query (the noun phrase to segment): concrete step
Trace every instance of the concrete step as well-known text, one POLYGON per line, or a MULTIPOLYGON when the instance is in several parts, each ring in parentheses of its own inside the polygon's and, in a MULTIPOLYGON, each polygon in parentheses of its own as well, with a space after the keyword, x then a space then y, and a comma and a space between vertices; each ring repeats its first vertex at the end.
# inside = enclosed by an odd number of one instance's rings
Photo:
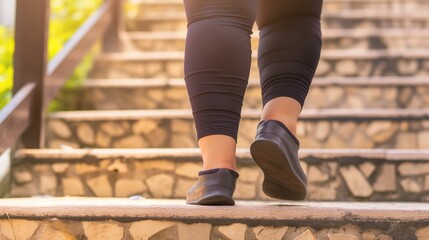
MULTIPOLYGON (((317 69, 316 76, 399 76, 422 75, 429 75, 429 50, 425 49, 394 49, 372 50, 337 50, 332 49, 322 51, 322 56, 317 69)), ((90 78, 183 78, 184 62, 183 64, 184 53, 180 51, 176 52, 126 52, 105 54, 98 58, 90 74, 90 78)), ((258 78, 257 58, 257 53, 253 53, 252 65, 250 73, 250 78, 258 78)))
MULTIPOLYGON (((197 147, 194 123, 190 109, 165 109, 163 110, 126 110, 94 111, 75 111, 51 113, 48 117, 47 144, 48 148, 57 148, 64 145, 74 148, 95 147, 112 148, 140 148, 197 147)), ((424 149, 429 148, 429 109, 424 109, 304 109, 301 116, 297 134, 303 148, 411 148, 424 149)), ((238 147, 249 147, 255 136, 256 128, 260 118, 260 109, 243 109, 238 138, 238 147)))
POLYGON ((364 239, 411 239, 422 240, 427 239, 429 211, 428 204, 410 203, 318 203, 304 202, 300 203, 280 202, 269 204, 262 202, 238 202, 236 206, 190 206, 179 200, 144 200, 85 198, 26 198, 22 199, 0 199, 0 210, 3 217, 1 233, 9 239, 116 239, 120 240, 137 239, 163 240, 168 239, 187 240, 191 239, 206 240, 214 239, 237 240, 306 240, 325 239, 331 240, 364 239), (10 220, 5 218, 10 215, 10 220))
MULTIPOLYGON (((360 28, 365 29, 392 28, 427 28, 429 25, 429 21, 427 11, 423 10, 405 11, 401 11, 381 10, 377 9, 369 10, 364 9, 362 10, 336 11, 322 11, 322 25, 324 29, 334 29, 352 28, 356 29, 360 28)), ((126 30, 131 31, 184 31, 187 27, 186 17, 185 12, 177 12, 175 13, 168 13, 160 15, 150 16, 130 16, 125 20, 126 30)))
MULTIPOLYGON (((42 195, 65 196, 127 197, 135 195, 141 195, 147 198, 166 198, 185 199, 187 192, 196 180, 198 172, 202 166, 200 150, 196 148, 178 148, 176 149, 60 149, 23 149, 16 152, 12 173, 12 196, 19 197, 42 195)), ((357 149, 300 149, 301 164, 308 177, 308 201, 408 201, 429 202, 429 150, 357 149)), ((240 175, 234 195, 234 199, 271 201, 275 199, 266 196, 261 189, 264 174, 254 162, 247 148, 237 148, 237 169, 240 175)))
MULTIPOLYGON (((396 29, 344 29, 332 29, 323 31, 323 48, 326 49, 388 49, 429 48, 429 32, 422 29, 401 29, 396 29)), ((124 42, 131 43, 128 51, 184 51, 185 45, 186 32, 180 32, 168 31, 166 32, 130 32, 123 34, 123 38, 124 42)), ((258 48, 259 34, 257 30, 252 36, 252 47, 255 52, 258 48)))
MULTIPOLYGON (((354 0, 350 1, 338 0, 324 0, 323 11, 327 11, 331 12, 347 10, 373 10, 375 9, 380 10, 403 11, 407 11, 420 10, 429 8, 429 2, 422 0, 405 1, 391 0, 381 0, 376 1, 370 0, 354 0)), ((130 17, 137 16, 149 17, 154 16, 162 16, 163 14, 180 13, 185 11, 183 1, 177 0, 159 1, 145 0, 143 1, 134 1, 133 6, 128 13, 130 17)))
MULTIPOLYGON (((374 77, 370 78, 358 77, 337 78, 327 77, 320 77, 314 79, 308 96, 305 103, 305 108, 415 108, 426 108, 429 104, 429 77, 374 77)), ((144 109, 189 109, 190 105, 184 79, 88 79, 81 88, 67 93, 69 110, 109 110, 144 109)), ((262 107, 260 83, 257 79, 250 79, 244 99, 243 107, 259 109, 262 107)))

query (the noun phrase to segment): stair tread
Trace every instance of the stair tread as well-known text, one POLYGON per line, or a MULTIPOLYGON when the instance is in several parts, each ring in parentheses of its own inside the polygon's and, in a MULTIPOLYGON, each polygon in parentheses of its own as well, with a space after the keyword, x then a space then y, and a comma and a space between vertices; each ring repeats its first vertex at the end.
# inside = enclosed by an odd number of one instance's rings
MULTIPOLYGON (((323 31, 323 38, 348 37, 367 37, 372 36, 395 37, 415 37, 420 36, 425 37, 429 36, 429 30, 425 29, 415 28, 392 28, 370 29, 361 29, 327 29, 323 31)), ((136 31, 134 32, 128 32, 122 35, 123 38, 134 39, 186 39, 186 31, 154 31, 156 32, 148 31, 136 31)), ((252 37, 258 37, 259 31, 254 31, 252 37)))
MULTIPOLYGON (((416 86, 429 85, 429 78, 425 76, 375 76, 373 77, 316 77, 313 79, 312 86, 327 86, 331 85, 352 86, 416 86)), ((181 78, 138 78, 121 79, 111 78, 109 79, 88 79, 82 84, 81 88, 92 88, 97 87, 101 88, 108 87, 119 87, 123 88, 136 87, 150 87, 173 86, 185 86, 185 81, 181 78)), ((249 79, 248 87, 249 86, 259 85, 259 79, 249 79)))
POLYGON ((429 216, 429 205, 425 203, 386 203, 380 202, 376 203, 350 202, 299 202, 281 201, 275 202, 247 201, 237 201, 235 206, 197 206, 187 205, 184 200, 145 199, 141 200, 132 200, 121 198, 91 198, 69 197, 60 197, 56 198, 38 198, 0 199, 0 213, 3 215, 7 214, 11 217, 22 217, 26 216, 36 218, 60 217, 77 218, 109 217, 114 218, 151 218, 186 219, 259 220, 318 220, 327 219, 336 220, 355 219, 371 221, 377 220, 400 221, 410 221, 427 220, 429 216))
MULTIPOLYGON (((420 10, 416 10, 412 11, 408 10, 391 10, 369 9, 359 9, 357 10, 323 11, 322 14, 322 22, 324 18, 331 18, 354 19, 368 18, 379 19, 398 19, 402 20, 405 19, 427 19, 428 16, 426 11, 420 10)), ((164 21, 175 20, 182 20, 186 19, 184 11, 179 11, 174 13, 170 12, 161 16, 142 16, 127 18, 131 20, 148 21, 155 21, 160 20, 164 21)))
MULTIPOLYGON (((164 118, 180 117, 181 118, 192 118, 191 109, 152 109, 150 110, 95 110, 73 111, 53 112, 48 115, 50 119, 61 118, 65 118, 70 121, 78 121, 83 119, 88 120, 128 119, 151 118, 157 119, 164 118)), ((374 108, 370 109, 305 109, 302 111, 301 118, 306 119, 319 119, 326 118, 331 119, 336 118, 340 119, 349 118, 357 119, 374 118, 380 119, 387 118, 425 118, 429 117, 429 108, 423 109, 379 109, 374 108)), ((242 109, 242 117, 259 117, 261 113, 261 109, 242 109)))
MULTIPOLYGON (((396 57, 405 58, 409 57, 420 58, 429 58, 429 49, 372 49, 368 50, 354 49, 327 49, 322 52, 322 58, 329 59, 343 58, 364 59, 368 59, 384 57, 396 57)), ((184 56, 184 51, 157 51, 155 52, 124 52, 108 53, 102 54, 99 58, 99 60, 118 61, 124 60, 131 61, 138 61, 169 60, 182 60, 184 56)), ((257 57, 257 51, 252 53, 253 58, 257 57)))
MULTIPOLYGON (((50 160, 56 161, 60 158, 63 160, 81 159, 90 156, 99 159, 119 157, 123 158, 144 159, 163 158, 167 157, 174 158, 193 158, 202 156, 198 148, 146 148, 142 149, 100 148, 91 148, 89 149, 21 149, 16 151, 14 158, 19 159, 28 158, 50 160)), ((355 158, 393 161, 400 160, 429 161, 429 149, 341 149, 333 149, 300 149, 299 154, 300 158, 314 157, 320 159, 345 158, 355 158)), ((237 148, 237 158, 252 158, 248 148, 237 148)))

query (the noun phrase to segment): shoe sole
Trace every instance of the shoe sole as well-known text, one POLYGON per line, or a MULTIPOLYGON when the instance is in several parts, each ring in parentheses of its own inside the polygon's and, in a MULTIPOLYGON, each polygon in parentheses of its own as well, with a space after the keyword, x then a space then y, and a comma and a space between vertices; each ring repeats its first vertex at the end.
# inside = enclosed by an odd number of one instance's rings
POLYGON ((265 139, 263 140, 257 140, 250 145, 250 150, 252 157, 264 173, 263 189, 264 193, 270 197, 285 200, 303 200, 306 196, 306 184, 294 173, 300 171, 301 171, 300 166, 293 166, 291 162, 288 160, 280 147, 274 142, 265 139))
POLYGON ((235 201, 233 199, 226 196, 220 195, 211 195, 213 196, 208 196, 200 199, 197 201, 189 201, 189 199, 186 203, 188 204, 201 205, 235 205, 235 201))

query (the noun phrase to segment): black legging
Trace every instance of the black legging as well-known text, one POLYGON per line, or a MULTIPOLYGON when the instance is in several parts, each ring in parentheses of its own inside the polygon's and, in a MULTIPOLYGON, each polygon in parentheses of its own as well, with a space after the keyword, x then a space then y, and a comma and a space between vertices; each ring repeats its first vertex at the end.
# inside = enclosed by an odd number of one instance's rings
POLYGON ((218 134, 231 136, 237 141, 238 126, 240 121, 243 98, 248 82, 252 52, 251 47, 250 37, 255 19, 260 31, 258 58, 263 105, 273 98, 284 96, 296 99, 303 106, 306 97, 317 66, 319 61, 322 43, 320 25, 320 18, 323 0, 184 0, 188 24, 185 53, 185 80, 196 126, 198 139, 210 135, 218 134))

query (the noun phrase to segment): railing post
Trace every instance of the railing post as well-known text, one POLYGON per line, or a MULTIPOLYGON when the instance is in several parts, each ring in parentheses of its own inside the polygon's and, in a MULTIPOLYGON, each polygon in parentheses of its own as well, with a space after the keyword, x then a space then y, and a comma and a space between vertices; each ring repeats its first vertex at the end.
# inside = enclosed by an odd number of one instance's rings
POLYGON ((111 11, 112 20, 111 25, 107 30, 104 37, 103 42, 103 51, 106 52, 113 52, 118 51, 121 49, 121 45, 120 34, 122 30, 123 26, 123 10, 124 12, 123 4, 124 0, 105 0, 108 1, 113 1, 111 11))
POLYGON ((30 82, 36 83, 36 88, 30 113, 31 123, 22 136, 22 141, 25 147, 30 148, 42 148, 44 139, 44 118, 45 112, 43 100, 47 63, 48 59, 47 54, 47 48, 50 10, 49 5, 49 0, 17 0, 16 10, 15 33, 14 73, 14 82, 13 93, 15 94, 21 87, 30 82))

